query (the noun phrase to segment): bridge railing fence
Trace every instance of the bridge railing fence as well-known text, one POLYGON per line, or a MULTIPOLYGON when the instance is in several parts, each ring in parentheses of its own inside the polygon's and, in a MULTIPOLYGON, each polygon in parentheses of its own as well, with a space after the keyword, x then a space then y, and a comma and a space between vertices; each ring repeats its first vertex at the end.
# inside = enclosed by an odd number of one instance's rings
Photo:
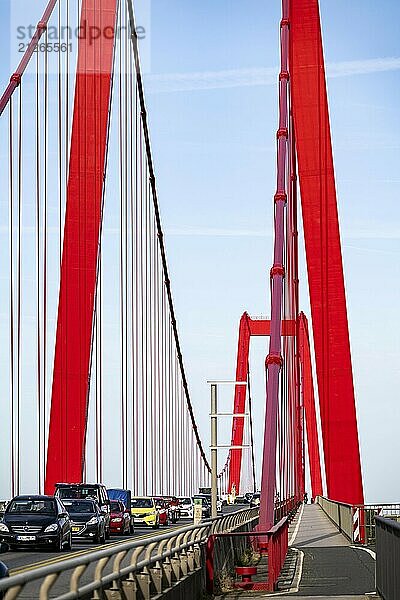
POLYGON ((321 496, 317 496, 316 501, 331 520, 338 528, 351 542, 369 545, 374 545, 376 537, 376 517, 383 517, 396 521, 400 521, 400 503, 390 503, 355 505, 337 502, 321 496))
POLYGON ((317 496, 316 502, 323 510, 340 531, 351 541, 353 541, 353 529, 352 506, 348 504, 336 502, 321 496, 317 496))
POLYGON ((225 532, 237 531, 258 519, 258 507, 239 511, 210 521, 173 530, 164 534, 144 539, 123 542, 98 550, 20 573, 0 581, 0 598, 4 594, 4 600, 12 600, 22 597, 34 597, 43 600, 74 600, 78 598, 101 600, 108 598, 138 600, 149 600, 167 592, 172 592, 175 587, 182 586, 183 591, 180 597, 201 598, 204 585, 205 545, 210 535, 225 532))
POLYGON ((396 521, 385 518, 379 516, 375 516, 376 540, 376 589, 380 596, 386 600, 398 600, 400 597, 400 571, 398 567, 400 563, 400 524, 396 521))
POLYGON ((258 515, 250 522, 236 531, 226 532, 220 532, 214 531, 208 538, 206 549, 206 589, 209 594, 224 593, 234 588, 242 588, 257 590, 274 591, 288 551, 288 528, 298 509, 300 503, 294 497, 275 504, 275 524, 269 531, 263 531, 258 527, 254 527, 258 522, 258 515), (242 572, 243 581, 237 581, 238 568, 247 569, 247 573, 242 572), (248 575, 257 577, 256 582, 248 579, 248 575))

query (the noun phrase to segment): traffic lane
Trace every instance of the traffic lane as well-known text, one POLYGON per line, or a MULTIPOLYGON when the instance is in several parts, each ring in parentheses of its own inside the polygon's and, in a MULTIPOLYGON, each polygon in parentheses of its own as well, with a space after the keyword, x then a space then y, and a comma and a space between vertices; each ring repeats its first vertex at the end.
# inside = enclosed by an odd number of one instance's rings
MULTIPOLYGON (((36 568, 47 565, 79 555, 89 553, 104 548, 105 546, 95 545, 89 541, 81 540, 73 540, 72 551, 55 552, 44 549, 31 548, 31 549, 11 550, 1 556, 1 560, 7 565, 10 570, 11 574, 16 574, 32 568, 36 568)), ((167 526, 162 526, 158 529, 135 526, 135 534, 128 536, 116 535, 112 535, 110 539, 106 541, 106 546, 126 541, 133 540, 140 538, 157 536, 176 527, 184 527, 193 523, 193 520, 188 518, 182 518, 175 524, 170 524, 167 526)), ((223 507, 223 514, 227 514, 241 510, 247 507, 242 505, 229 505, 223 507)))
MULTIPOLYGON (((162 526, 157 530, 147 527, 135 527, 135 531, 133 535, 126 536, 116 535, 112 535, 110 539, 106 541, 106 545, 95 545, 89 541, 81 540, 73 540, 72 551, 52 552, 45 549, 36 549, 38 548, 15 550, 11 550, 1 556, 1 560, 9 567, 11 575, 16 574, 31 568, 36 568, 56 562, 98 550, 108 546, 126 541, 155 536, 170 529, 170 525, 166 527, 162 526)), ((176 525, 183 527, 191 522, 188 520, 180 520, 176 525)))
MULTIPOLYGON (((15 575, 23 573, 32 572, 41 567, 51 566, 61 563, 67 559, 89 554, 102 549, 123 543, 130 540, 149 540, 154 537, 179 529, 191 523, 189 520, 185 523, 182 520, 173 526, 161 527, 156 530, 145 528, 137 528, 134 536, 116 536, 105 545, 99 546, 81 544, 81 549, 76 548, 73 552, 51 553, 20 552, 9 552, 10 556, 20 555, 19 557, 28 555, 28 559, 24 566, 16 567, 11 570, 11 575, 15 575), (38 560, 34 562, 32 560, 32 554, 38 560), (47 553, 48 558, 44 559, 47 553)), ((70 590, 70 580, 73 570, 63 570, 52 588, 51 597, 56 597, 65 593, 70 590)), ((22 600, 31 600, 39 597, 41 584, 44 580, 30 581, 20 593, 18 597, 22 600)), ((93 562, 83 574, 80 581, 80 585, 88 584, 93 580, 96 566, 93 562)), ((114 562, 112 558, 104 568, 103 575, 109 574, 112 570, 114 562)), ((121 563, 121 568, 129 565, 129 560, 130 552, 121 563)))

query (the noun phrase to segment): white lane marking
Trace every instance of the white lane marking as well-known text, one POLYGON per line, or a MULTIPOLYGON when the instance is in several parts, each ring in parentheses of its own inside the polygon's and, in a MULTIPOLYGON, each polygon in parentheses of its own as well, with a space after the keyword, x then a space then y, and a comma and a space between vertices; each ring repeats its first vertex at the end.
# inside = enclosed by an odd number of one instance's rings
POLYGON ((293 584, 289 591, 291 593, 297 593, 299 590, 301 580, 302 576, 304 559, 304 552, 298 549, 294 549, 299 553, 299 562, 297 566, 296 567, 295 578, 294 576, 293 584))
POLYGON ((366 552, 376 561, 376 553, 370 549, 362 546, 358 546, 352 545, 350 547, 355 549, 362 550, 366 552))
POLYGON ((294 542, 297 536, 299 529, 300 525, 304 510, 304 504, 302 504, 302 505, 297 523, 293 533, 289 541, 289 546, 291 546, 294 542))

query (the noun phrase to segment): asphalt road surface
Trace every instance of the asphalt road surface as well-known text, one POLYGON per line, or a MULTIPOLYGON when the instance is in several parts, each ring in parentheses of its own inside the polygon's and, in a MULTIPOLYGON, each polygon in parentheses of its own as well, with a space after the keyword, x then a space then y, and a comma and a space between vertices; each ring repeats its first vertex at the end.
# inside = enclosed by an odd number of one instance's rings
POLYGON ((73 541, 72 551, 54 552, 34 548, 9 551, 5 554, 1 555, 1 559, 8 567, 11 575, 19 574, 33 568, 41 567, 56 563, 79 555, 83 555, 110 546, 123 542, 157 536, 177 528, 181 528, 186 526, 192 522, 187 519, 181 519, 175 525, 162 526, 157 530, 147 527, 135 527, 135 533, 131 536, 112 535, 110 539, 106 541, 106 545, 96 545, 89 541, 79 540, 73 541))
MULTIPOLYGON (((33 549, 23 549, 15 551, 10 551, 5 554, 1 555, 1 560, 8 566, 11 575, 19 574, 30 569, 50 565, 75 556, 89 553, 104 548, 105 546, 94 545, 92 542, 83 540, 73 540, 72 551, 54 552, 43 549, 31 548, 33 549)), ((106 546, 126 541, 147 538, 161 535, 166 532, 192 524, 192 519, 181 519, 175 524, 170 524, 167 526, 160 526, 160 528, 155 530, 148 527, 135 527, 135 532, 133 536, 128 536, 112 535, 110 539, 106 541, 106 546)), ((224 507, 223 512, 225 514, 249 507, 246 505, 232 505, 224 507)))

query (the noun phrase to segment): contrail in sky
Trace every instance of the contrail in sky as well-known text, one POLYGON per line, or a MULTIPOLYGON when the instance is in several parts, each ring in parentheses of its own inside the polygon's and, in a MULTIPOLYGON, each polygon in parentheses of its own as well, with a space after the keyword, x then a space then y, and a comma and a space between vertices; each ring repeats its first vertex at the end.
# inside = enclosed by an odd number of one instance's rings
MULTIPOLYGON (((274 85, 276 81, 279 67, 268 67, 266 68, 253 68, 198 72, 157 74, 146 75, 146 88, 149 93, 176 92, 233 88, 240 87, 274 85)), ((327 77, 332 78, 371 74, 400 70, 400 57, 385 57, 368 59, 327 63, 326 67, 327 77)))

